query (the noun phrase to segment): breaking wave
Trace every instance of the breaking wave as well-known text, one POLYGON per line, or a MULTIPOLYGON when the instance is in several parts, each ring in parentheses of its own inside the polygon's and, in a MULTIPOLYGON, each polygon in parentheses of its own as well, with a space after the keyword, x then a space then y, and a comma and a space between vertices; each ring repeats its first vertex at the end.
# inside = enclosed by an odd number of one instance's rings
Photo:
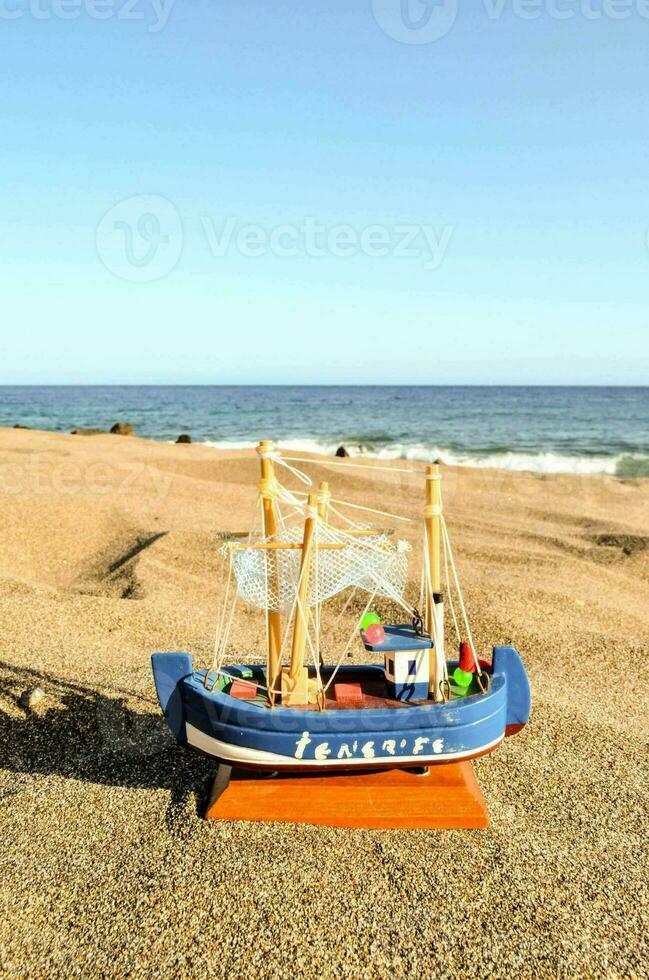
MULTIPOLYGON (((641 454, 595 455, 569 455, 551 451, 519 452, 512 450, 459 451, 423 443, 390 443, 380 446, 374 446, 370 443, 358 445, 344 439, 338 440, 296 438, 276 441, 276 445, 285 452, 311 453, 333 456, 340 445, 344 445, 350 456, 378 460, 402 460, 428 462, 438 459, 450 466, 488 468, 513 471, 555 474, 594 475, 602 474, 618 476, 622 478, 649 477, 649 456, 641 454)), ((203 444, 222 450, 256 448, 257 441, 216 441, 206 440, 203 444)))

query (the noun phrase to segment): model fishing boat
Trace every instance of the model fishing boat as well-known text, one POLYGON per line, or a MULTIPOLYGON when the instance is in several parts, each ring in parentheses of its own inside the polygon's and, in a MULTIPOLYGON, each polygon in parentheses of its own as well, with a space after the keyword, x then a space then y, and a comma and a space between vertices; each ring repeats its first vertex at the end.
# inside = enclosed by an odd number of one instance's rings
POLYGON ((286 771, 321 771, 421 767, 470 759, 488 753, 526 724, 530 711, 530 688, 522 659, 512 646, 494 646, 490 662, 477 658, 442 509, 440 468, 432 464, 419 474, 425 487, 421 517, 422 557, 420 600, 416 609, 406 601, 409 544, 396 538, 391 528, 357 523, 342 512, 350 507, 398 520, 411 520, 332 498, 328 483, 313 491, 309 478, 278 453, 269 441, 258 446, 261 466, 257 525, 249 531, 219 535, 228 570, 212 666, 196 670, 188 653, 156 653, 151 657, 157 694, 169 726, 178 742, 234 767, 286 771), (239 598, 260 611, 267 654, 265 664, 237 663, 237 654, 230 655, 230 637, 239 598), (460 654, 447 660, 445 648, 445 595, 460 654), (277 478, 278 464, 308 485, 306 493, 288 489, 277 478), (345 663, 354 642, 363 643, 371 662, 362 665, 345 663), (383 625, 376 610, 382 605, 402 611, 401 622, 383 625), (347 619, 352 624, 346 641, 338 642, 339 625, 347 619), (330 606, 342 605, 332 626, 325 618, 330 606))

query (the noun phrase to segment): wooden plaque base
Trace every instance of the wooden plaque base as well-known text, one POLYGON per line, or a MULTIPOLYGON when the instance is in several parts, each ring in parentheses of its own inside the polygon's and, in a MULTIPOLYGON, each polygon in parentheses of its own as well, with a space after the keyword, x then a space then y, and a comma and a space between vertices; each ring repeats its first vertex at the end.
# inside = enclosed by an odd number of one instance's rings
POLYGON ((432 766, 425 775, 399 770, 324 775, 281 773, 273 775, 236 770, 224 765, 219 767, 205 816, 210 820, 276 821, 340 827, 380 829, 465 829, 486 828, 489 822, 486 805, 470 761, 452 764, 432 766))

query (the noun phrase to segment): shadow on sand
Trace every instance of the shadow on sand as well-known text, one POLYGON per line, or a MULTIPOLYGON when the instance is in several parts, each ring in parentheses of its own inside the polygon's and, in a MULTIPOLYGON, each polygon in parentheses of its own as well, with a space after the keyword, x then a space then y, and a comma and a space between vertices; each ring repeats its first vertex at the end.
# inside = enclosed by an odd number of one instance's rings
MULTIPOLYGON (((189 807, 202 814, 216 766, 205 758, 181 750, 168 731, 150 690, 153 682, 147 679, 148 689, 141 693, 103 686, 106 693, 56 678, 49 674, 0 662, 0 766, 10 772, 61 776, 94 783, 131 788, 168 790, 171 796, 166 814, 167 826, 174 826, 189 807), (21 694, 39 686, 47 695, 32 712, 21 707, 21 694)), ((8 787, 0 798, 13 795, 21 790, 8 787)))

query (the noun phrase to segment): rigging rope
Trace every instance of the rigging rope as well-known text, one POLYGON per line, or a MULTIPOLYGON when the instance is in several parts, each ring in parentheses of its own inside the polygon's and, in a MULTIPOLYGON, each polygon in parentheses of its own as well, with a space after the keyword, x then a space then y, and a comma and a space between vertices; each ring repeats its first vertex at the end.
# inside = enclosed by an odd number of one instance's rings
POLYGON ((451 612, 455 630, 457 643, 461 643, 461 635, 452 594, 452 584, 450 579, 448 553, 446 538, 444 534, 442 536, 444 560, 445 572, 445 579, 451 612))
POLYGON ((403 522, 415 524, 419 522, 415 519, 380 510, 338 499, 332 497, 332 502, 340 505, 374 514, 403 522))
MULTIPOLYGON (((214 642, 213 665, 204 678, 207 687, 209 673, 232 677, 222 670, 239 594, 265 611, 290 607, 279 653, 282 662, 291 626, 300 615, 304 626, 305 638, 315 666, 320 708, 359 629, 356 619, 346 645, 325 685, 322 680, 321 602, 353 586, 330 634, 335 631, 360 587, 370 594, 360 619, 370 608, 378 594, 390 599, 410 615, 413 609, 404 602, 407 568, 404 551, 409 546, 405 541, 389 542, 386 532, 362 534, 368 527, 345 516, 333 504, 407 523, 420 523, 412 518, 334 498, 328 501, 329 510, 347 524, 349 530, 334 528, 315 513, 315 529, 309 548, 315 547, 313 566, 299 548, 270 550, 258 547, 260 543, 299 544, 303 528, 291 527, 288 522, 295 517, 304 517, 306 492, 289 490, 275 478, 262 482, 247 542, 252 547, 225 545, 222 550, 228 553, 228 574, 214 642), (263 499, 271 499, 277 519, 277 533, 271 538, 265 537, 263 531, 263 499), (276 571, 273 578, 286 580, 285 588, 277 587, 273 598, 268 565, 272 555, 276 571), (298 594, 307 569, 311 580, 306 605, 298 594), (233 575, 238 580, 234 598, 230 599, 233 575), (280 504, 291 506, 290 512, 284 516, 280 504), (314 615, 309 614, 309 606, 315 606, 314 615)), ((455 589, 480 684, 483 672, 476 653, 445 518, 440 512, 446 588, 458 643, 461 635, 452 593, 455 589)), ((420 583, 420 604, 425 610, 427 632, 438 642, 436 620, 429 622, 428 603, 423 601, 426 589, 432 586, 427 529, 424 525, 422 573, 420 583)), ((324 462, 258 451, 260 456, 283 466, 307 487, 313 486, 310 477, 289 462, 301 462, 316 465, 355 465, 347 462, 324 462)), ((425 476, 417 470, 380 467, 374 469, 425 476)), ((281 695, 281 691, 259 684, 259 688, 281 695)), ((266 643, 268 648, 268 621, 265 615, 266 643)), ((448 673, 445 666, 445 682, 448 688, 448 673)))
MULTIPOLYGON (((228 605, 233 569, 233 551, 227 548, 229 552, 228 559, 228 574, 221 612, 215 633, 213 649, 213 659, 212 664, 213 668, 224 661, 238 599, 238 590, 235 593, 227 627, 224 631, 226 612, 228 605)), ((247 538, 249 544, 258 522, 263 520, 262 515, 263 503, 262 498, 258 497, 253 515, 252 523, 247 538)), ((207 673, 204 683, 207 687, 207 673)))
POLYGON ((377 465, 372 457, 368 459, 369 465, 360 463, 356 463, 350 462, 348 458, 344 462, 328 459, 309 459, 304 457, 283 455, 281 458, 292 462, 299 462, 317 466, 340 466, 348 468, 353 468, 362 469, 370 472, 374 471, 406 474, 410 476, 426 477, 425 471, 400 467, 390 467, 377 465))
POLYGON ((468 637, 473 658, 478 675, 481 676, 483 672, 478 659, 473 640, 460 585, 449 536, 445 520, 442 515, 441 522, 445 546, 448 550, 448 555, 452 570, 459 603, 468 637))
MULTIPOLYGON (((424 529, 423 552, 425 576, 428 589, 428 594, 432 596, 432 577, 430 565, 430 557, 428 545, 428 530, 424 522, 424 529)), ((433 621, 428 623, 428 634, 432 637, 435 650, 429 654, 436 658, 437 652, 442 645, 438 633, 438 626, 434 608, 431 608, 429 617, 427 613, 426 620, 430 619, 433 621)), ((449 693, 449 697, 442 691, 442 697, 444 701, 448 700, 450 696, 450 688, 448 685, 448 674, 446 660, 444 660, 443 679, 439 684, 441 692, 443 684, 445 684, 449 693)), ((436 685, 437 683, 437 669, 435 669, 436 685)))
MULTIPOLYGON (((356 622, 355 624, 352 633, 332 672, 332 674, 323 690, 323 694, 326 694, 334 680, 347 654, 356 635, 356 622)), ((368 611, 376 596, 376 592, 374 592, 369 599, 360 618, 362 619, 368 611)))

